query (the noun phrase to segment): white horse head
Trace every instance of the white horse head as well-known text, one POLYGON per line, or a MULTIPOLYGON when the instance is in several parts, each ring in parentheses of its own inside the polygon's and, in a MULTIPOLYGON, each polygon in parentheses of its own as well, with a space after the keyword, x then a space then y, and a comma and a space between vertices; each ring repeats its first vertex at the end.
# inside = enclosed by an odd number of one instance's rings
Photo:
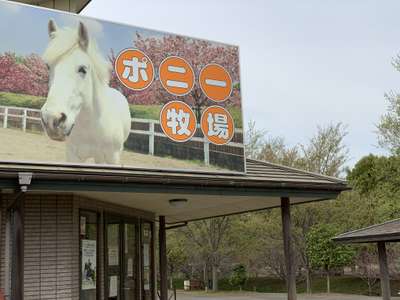
POLYGON ((49 68, 49 91, 47 100, 42 109, 42 121, 48 135, 52 139, 60 141, 64 141, 71 133, 74 127, 77 117, 82 109, 94 106, 93 105, 95 89, 99 84, 108 85, 110 78, 110 72, 111 64, 106 61, 100 54, 97 48, 95 41, 90 39, 87 28, 81 21, 77 30, 66 28, 60 29, 54 21, 50 20, 48 26, 50 41, 43 57, 49 68))

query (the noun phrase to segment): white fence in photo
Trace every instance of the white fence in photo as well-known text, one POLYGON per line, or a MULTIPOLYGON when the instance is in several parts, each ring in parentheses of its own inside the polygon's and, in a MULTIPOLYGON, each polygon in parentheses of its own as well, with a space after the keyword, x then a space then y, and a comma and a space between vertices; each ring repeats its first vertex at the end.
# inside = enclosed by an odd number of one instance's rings
MULTIPOLYGON (((10 128, 10 120, 13 120, 14 123, 20 121, 20 127, 25 132, 29 128, 28 124, 33 123, 40 126, 41 130, 44 131, 41 121, 39 109, 33 109, 20 107, 6 106, 0 106, 0 119, 2 119, 2 127, 3 129, 10 128)), ((132 134, 144 135, 149 137, 148 146, 148 154, 154 155, 155 151, 155 137, 161 137, 168 138, 163 132, 157 132, 155 129, 156 125, 159 125, 159 121, 148 119, 132 118, 132 123, 148 124, 148 130, 143 130, 131 129, 132 134)), ((205 166, 210 164, 210 143, 205 137, 192 137, 191 141, 203 143, 204 159, 205 166)), ((240 143, 230 142, 226 146, 243 149, 244 145, 240 143)), ((236 133, 242 133, 242 129, 235 129, 236 133)), ((201 125, 197 124, 198 128, 201 125)))

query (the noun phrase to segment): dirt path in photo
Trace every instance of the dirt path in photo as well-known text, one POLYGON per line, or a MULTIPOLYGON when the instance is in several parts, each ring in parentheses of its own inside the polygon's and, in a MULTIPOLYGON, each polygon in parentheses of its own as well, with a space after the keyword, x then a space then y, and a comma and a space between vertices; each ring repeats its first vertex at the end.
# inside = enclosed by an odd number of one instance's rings
MULTIPOLYGON (((46 135, 38 133, 27 132, 17 129, 6 129, 0 128, 0 160, 15 161, 51 162, 65 162, 65 143, 51 140, 46 135)), ((209 167, 198 163, 171 158, 152 156, 128 151, 124 151, 121 160, 125 166, 144 168, 154 168, 204 170, 218 170, 215 168, 209 167)), ((88 163, 94 163, 90 161, 88 163)))

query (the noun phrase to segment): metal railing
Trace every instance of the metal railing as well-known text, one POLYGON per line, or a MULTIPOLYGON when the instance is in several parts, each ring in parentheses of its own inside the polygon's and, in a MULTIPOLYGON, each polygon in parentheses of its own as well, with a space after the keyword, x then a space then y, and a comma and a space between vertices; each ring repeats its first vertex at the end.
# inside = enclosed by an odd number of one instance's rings
MULTIPOLYGON (((44 131, 41 121, 39 109, 34 109, 21 107, 7 106, 0 106, 0 117, 2 117, 2 128, 6 129, 10 127, 8 122, 11 120, 20 120, 20 128, 25 132, 27 129, 30 122, 34 122, 35 124, 40 126, 41 130, 44 131)), ((158 120, 136 118, 132 118, 132 123, 148 124, 148 130, 131 129, 131 134, 143 135, 148 136, 148 155, 155 155, 155 137, 159 137, 168 138, 163 132, 157 132, 155 129, 156 125, 160 124, 158 120)), ((210 165, 210 142, 204 137, 199 137, 193 136, 190 141, 203 143, 204 159, 204 165, 210 165)), ((244 148, 244 144, 233 142, 229 142, 226 146, 237 148, 244 148)), ((236 133, 242 133, 242 129, 235 129, 236 133)), ((197 128, 199 128, 200 124, 197 124, 197 128)))

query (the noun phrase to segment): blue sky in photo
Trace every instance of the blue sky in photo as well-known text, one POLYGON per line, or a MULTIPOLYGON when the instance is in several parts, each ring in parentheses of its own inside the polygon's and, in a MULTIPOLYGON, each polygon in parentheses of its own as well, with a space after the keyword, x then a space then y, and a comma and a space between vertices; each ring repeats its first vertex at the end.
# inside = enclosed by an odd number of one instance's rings
POLYGON ((78 18, 70 14, 56 12, 51 10, 43 9, 36 9, 29 6, 10 3, 0 0, 0 20, 2 20, 2 24, 7 24, 7 27, 0 26, 0 37, 4 37, 0 44, 0 53, 11 51, 21 55, 28 55, 34 53, 40 55, 45 51, 49 40, 47 29, 48 21, 53 18, 59 27, 76 27, 79 19, 83 21, 88 26, 90 33, 97 41, 99 47, 105 56, 109 56, 111 48, 117 53, 125 48, 132 47, 137 32, 143 36, 148 36, 159 37, 163 35, 159 32, 108 22, 99 21, 92 18, 78 18))

